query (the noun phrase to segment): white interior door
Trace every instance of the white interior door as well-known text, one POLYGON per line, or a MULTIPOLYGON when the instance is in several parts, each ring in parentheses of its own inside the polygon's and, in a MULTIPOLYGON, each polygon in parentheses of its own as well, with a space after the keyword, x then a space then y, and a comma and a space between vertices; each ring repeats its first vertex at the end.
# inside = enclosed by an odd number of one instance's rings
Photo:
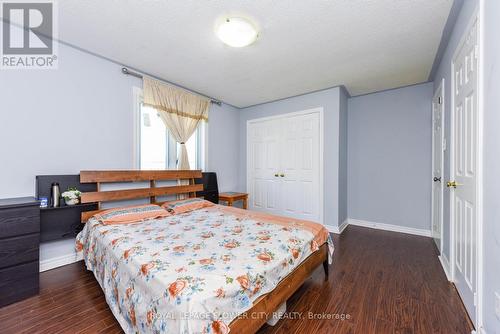
POLYGON ((279 195, 280 187, 279 171, 280 165, 281 128, 279 122, 275 120, 265 122, 253 123, 248 127, 249 152, 250 156, 248 169, 250 178, 249 189, 250 196, 249 201, 249 205, 250 209, 264 211, 276 214, 281 214, 282 210, 281 199, 279 195))
POLYGON ((442 81, 434 95, 432 103, 432 120, 433 124, 432 141, 432 171, 433 169, 432 178, 432 236, 440 252, 442 251, 442 232, 443 210, 443 172, 444 148, 445 150, 443 133, 444 121, 443 117, 444 115, 444 98, 443 89, 444 85, 442 81))
POLYGON ((248 143, 247 180, 249 195, 249 209, 314 221, 320 222, 321 203, 320 182, 320 117, 318 112, 284 115, 277 118, 262 120, 255 120, 249 123, 247 137, 248 143))
POLYGON ((451 188, 453 225, 454 233, 454 279, 457 289, 474 324, 476 320, 477 262, 477 236, 478 214, 477 210, 478 186, 477 170, 478 144, 478 51, 478 24, 477 19, 467 31, 465 37, 456 52, 453 62, 453 122, 452 181, 448 184, 451 188))
POLYGON ((289 117, 280 122, 282 129, 282 138, 280 171, 279 173, 281 180, 281 192, 283 215, 318 222, 320 221, 319 212, 319 131, 319 113, 313 113, 304 115, 289 117))

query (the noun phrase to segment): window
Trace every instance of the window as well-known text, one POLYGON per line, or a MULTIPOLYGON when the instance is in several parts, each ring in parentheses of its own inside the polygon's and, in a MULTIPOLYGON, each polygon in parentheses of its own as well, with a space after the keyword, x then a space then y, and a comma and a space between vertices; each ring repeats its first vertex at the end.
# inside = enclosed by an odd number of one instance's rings
MULTIPOLYGON (((159 115, 155 109, 144 105, 142 102, 142 90, 138 89, 134 91, 136 110, 136 139, 137 145, 136 164, 139 169, 147 170, 170 169, 176 169, 181 146, 172 138, 159 115)), ((205 152, 204 150, 206 127, 206 122, 201 122, 198 128, 186 143, 190 167, 192 169, 204 169, 205 152)))

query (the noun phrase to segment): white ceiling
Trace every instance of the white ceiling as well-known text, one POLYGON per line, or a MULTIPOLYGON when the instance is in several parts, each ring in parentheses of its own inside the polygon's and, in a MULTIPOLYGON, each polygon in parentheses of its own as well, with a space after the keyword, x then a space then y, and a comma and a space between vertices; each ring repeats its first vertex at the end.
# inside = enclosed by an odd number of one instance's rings
POLYGON ((59 36, 61 40, 239 107, 243 107, 344 84, 352 96, 423 82, 428 79, 446 21, 452 4, 452 0, 310 0, 306 1, 234 0, 148 0, 67 0, 59 2, 59 36), (259 27, 260 35, 256 43, 246 48, 232 48, 223 44, 214 34, 215 22, 227 15, 248 17, 259 27))

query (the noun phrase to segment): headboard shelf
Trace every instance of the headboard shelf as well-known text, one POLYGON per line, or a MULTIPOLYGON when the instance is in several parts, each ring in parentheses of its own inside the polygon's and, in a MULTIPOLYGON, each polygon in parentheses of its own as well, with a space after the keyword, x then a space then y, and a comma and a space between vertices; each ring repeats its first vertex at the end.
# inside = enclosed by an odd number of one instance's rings
POLYGON ((63 210, 67 209, 84 208, 82 209, 88 208, 92 209, 96 204, 97 203, 89 203, 91 202, 83 204, 68 205, 62 204, 61 206, 57 207, 53 207, 47 206, 49 207, 41 207, 40 210, 42 211, 46 211, 63 210))
POLYGON ((58 182, 61 193, 65 191, 70 187, 74 187, 83 192, 92 192, 97 190, 97 183, 80 183, 80 177, 77 173, 70 175, 36 175, 36 191, 35 195, 38 199, 44 197, 49 199, 48 207, 40 208, 40 230, 41 228, 40 238, 41 242, 60 240, 75 237, 78 232, 82 229, 81 222, 82 213, 86 211, 92 211, 98 209, 97 203, 91 203, 71 205, 66 205, 64 200, 61 198, 59 207, 52 207, 50 202, 51 192, 51 183, 58 182))

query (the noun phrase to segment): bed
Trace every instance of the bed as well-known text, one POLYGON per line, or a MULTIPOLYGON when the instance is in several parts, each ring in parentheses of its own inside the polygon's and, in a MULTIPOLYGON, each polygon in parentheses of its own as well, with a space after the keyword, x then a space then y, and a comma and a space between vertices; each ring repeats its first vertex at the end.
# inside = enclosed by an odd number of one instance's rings
MULTIPOLYGON (((98 218, 103 209, 83 214, 82 219, 86 224, 76 241, 77 251, 82 251, 87 268, 93 272, 103 291, 110 309, 126 333, 245 333, 254 333, 271 317, 273 312, 291 296, 318 266, 324 265, 326 275, 333 251, 333 246, 327 230, 319 224, 212 204, 159 218, 120 224, 103 224, 98 218)), ((81 183, 89 182, 98 183, 98 191, 82 194, 82 203, 135 199, 147 197, 152 204, 164 204, 157 198, 164 195, 183 194, 188 198, 184 203, 195 197, 196 192, 202 190, 202 185, 194 184, 194 179, 201 177, 201 171, 81 171, 81 183), (101 183, 140 182, 148 181, 149 188, 100 191, 101 183), (156 186, 159 180, 177 181, 174 185, 156 186)))

